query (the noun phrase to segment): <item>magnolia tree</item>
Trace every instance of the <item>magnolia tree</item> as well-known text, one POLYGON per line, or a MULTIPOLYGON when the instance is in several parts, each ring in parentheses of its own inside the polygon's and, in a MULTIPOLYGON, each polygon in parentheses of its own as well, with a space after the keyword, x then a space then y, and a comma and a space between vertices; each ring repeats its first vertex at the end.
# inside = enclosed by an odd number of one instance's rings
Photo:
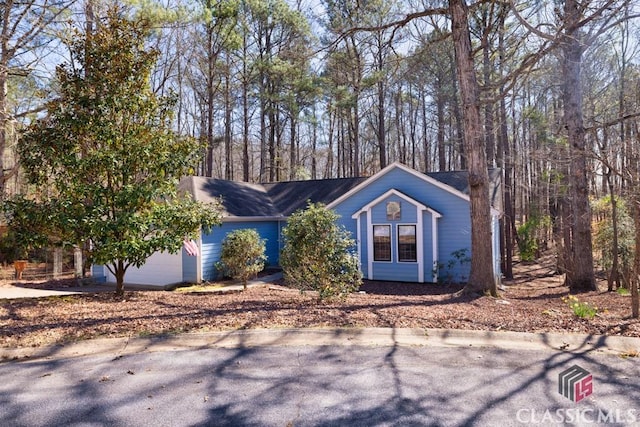
POLYGON ((242 280, 244 289, 246 290, 248 279, 254 276, 264 269, 265 262, 266 258, 265 253, 265 240, 261 238, 256 229, 244 229, 242 230, 236 230, 228 234, 222 244, 221 258, 216 267, 225 275, 233 278, 242 280))
POLYGON ((357 256, 352 252, 355 245, 348 232, 337 224, 338 216, 334 211, 327 209, 321 204, 310 203, 306 209, 295 212, 289 219, 287 225, 283 230, 284 245, 280 258, 285 280, 288 284, 303 291, 308 290, 318 291, 320 300, 339 298, 344 299, 350 293, 358 289, 362 283, 362 277, 357 256))
POLYGON ((46 116, 33 123, 21 139, 18 148, 24 170, 34 192, 13 202, 15 219, 19 209, 22 224, 48 218, 38 229, 42 233, 73 244, 82 244, 90 240, 88 256, 91 262, 106 265, 116 279, 116 294, 123 295, 125 273, 130 266, 140 267, 152 253, 159 251, 177 252, 185 238, 195 237, 201 228, 207 229, 220 223, 220 211, 217 206, 202 205, 177 192, 178 179, 193 172, 190 166, 196 164, 201 148, 195 140, 178 136, 172 131, 171 120, 173 99, 156 96, 150 88, 150 75, 158 54, 144 46, 151 29, 147 22, 141 20, 131 21, 124 18, 121 10, 111 10, 92 34, 76 34, 71 45, 72 62, 57 67, 57 94, 48 105, 46 116), (32 221, 25 221, 25 215, 31 217, 32 221), (47 215, 42 215, 42 209, 47 209, 47 215))

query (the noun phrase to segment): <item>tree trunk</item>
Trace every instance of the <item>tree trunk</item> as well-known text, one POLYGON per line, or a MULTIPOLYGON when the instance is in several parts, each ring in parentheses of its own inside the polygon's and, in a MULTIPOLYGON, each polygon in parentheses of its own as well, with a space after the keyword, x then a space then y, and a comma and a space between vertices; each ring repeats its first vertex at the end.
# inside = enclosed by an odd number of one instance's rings
POLYGON ((317 143, 318 139, 317 135, 318 123, 316 113, 316 104, 314 103, 312 107, 313 116, 312 127, 312 145, 311 168, 311 179, 318 179, 317 174, 317 143))
POLYGON ((228 53, 226 56, 226 75, 224 76, 225 82, 225 124, 224 122, 225 130, 224 140, 225 150, 225 180, 233 180, 232 128, 232 109, 231 82, 230 67, 231 69, 230 56, 228 53))
POLYGON ((616 288, 620 287, 619 249, 618 234, 618 225, 617 202, 614 192, 614 186, 611 177, 612 172, 610 167, 606 167, 605 177, 608 188, 611 201, 612 231, 613 235, 612 248, 612 255, 613 257, 611 270, 608 279, 608 291, 611 292, 615 282, 616 288))
POLYGON ((259 182, 268 182, 267 179, 267 122, 266 118, 267 114, 266 92, 263 86, 261 86, 260 91, 260 154, 259 177, 259 182))
MULTIPOLYGON (((487 101, 484 106, 484 124, 485 142, 487 165, 493 165, 496 156, 495 151, 494 122, 494 106, 491 101, 487 101)), ((483 77, 485 87, 490 87, 491 74, 493 71, 494 67, 491 61, 491 52, 488 33, 491 29, 486 26, 491 24, 486 23, 490 18, 486 9, 483 13, 483 39, 482 43, 483 59, 483 77)), ((487 93, 488 96, 492 97, 495 93, 492 91, 487 93)))
POLYGON ((74 274, 75 278, 79 279, 84 278, 84 263, 82 251, 81 246, 77 245, 73 247, 74 263, 74 274))
MULTIPOLYGON (((513 257, 514 235, 515 223, 514 219, 513 186, 513 161, 511 153, 511 145, 508 135, 508 131, 506 101, 507 94, 503 85, 500 89, 499 115, 498 152, 498 167, 503 168, 503 207, 504 211, 500 226, 501 232, 501 240, 502 272, 505 278, 509 279, 513 279, 513 257)), ((505 49, 504 45, 505 21, 508 12, 502 11, 500 20, 498 45, 499 51, 500 75, 504 75, 504 69, 505 49)))
POLYGON ((360 111, 359 107, 361 91, 362 71, 361 63, 362 59, 358 47, 358 43, 352 35, 347 46, 349 52, 355 65, 351 69, 351 83, 353 92, 352 97, 352 102, 353 106, 351 120, 349 121, 351 138, 350 165, 350 177, 359 177, 360 175, 360 121, 360 111))
POLYGON ((452 23, 452 29, 457 67, 457 76, 462 97, 462 112, 469 178, 471 213, 472 250, 471 257, 471 269, 469 281, 463 291, 467 293, 484 293, 489 292, 493 297, 497 295, 496 282, 493 269, 492 250, 491 210, 489 196, 489 182, 484 141, 481 124, 480 111, 479 89, 474 68, 468 21, 468 10, 465 0, 450 0, 449 6, 452 23))
POLYGON ((248 97, 249 85, 249 79, 247 65, 248 58, 247 57, 247 46, 246 33, 243 37, 243 72, 242 97, 243 119, 243 157, 242 161, 243 169, 243 182, 250 182, 249 161, 249 101, 248 97))
POLYGON ((6 172, 6 168, 4 160, 7 143, 7 128, 9 123, 7 109, 7 80, 8 76, 7 69, 7 63, 6 65, 3 57, 0 66, 0 201, 4 200, 6 189, 6 183, 9 178, 6 172))
MULTIPOLYGON (((456 95, 460 92, 459 87, 459 78, 457 79, 453 79, 453 93, 452 98, 455 121, 456 137, 457 147, 459 151, 458 159, 459 163, 459 168, 462 170, 466 170, 468 166, 467 165, 465 141, 466 131, 463 127, 464 120, 463 115, 460 111, 460 106, 459 97, 456 95)), ((456 159, 449 159, 450 165, 456 159)), ((474 78, 475 80, 475 73, 474 78)))
POLYGON ((116 260, 112 266, 114 269, 113 273, 116 279, 116 284, 115 297, 124 297, 124 279, 126 271, 126 268, 124 264, 124 261, 120 260, 116 260))
MULTIPOLYGON (((381 79, 377 85, 377 93, 378 107, 377 105, 378 123, 377 136, 378 142, 380 169, 382 169, 387 166, 387 152, 386 139, 385 116, 385 90, 383 77, 378 77, 381 79)), ((379 70, 382 76, 382 54, 380 50, 378 59, 379 63, 379 70)))
POLYGON ((55 279, 59 278, 62 274, 63 266, 63 247, 56 246, 53 250, 53 278, 55 279))
POLYGON ((629 284, 631 293, 632 317, 637 319, 639 316, 639 312, 640 300, 639 296, 638 283, 640 279, 640 197, 634 194, 633 207, 633 213, 635 229, 635 251, 633 275, 629 284))
POLYGON ((295 111, 291 111, 290 132, 290 149, 289 180, 296 180, 298 162, 297 155, 298 154, 296 141, 297 139, 297 118, 294 118, 295 111))
POLYGON ((567 271, 566 282, 572 293, 585 292, 597 290, 593 267, 593 261, 591 231, 591 217, 587 176, 585 133, 583 122, 582 109, 583 104, 582 95, 581 66, 583 49, 580 31, 577 27, 581 16, 580 11, 581 5, 575 0, 565 0, 565 32, 563 36, 563 80, 564 122, 567 130, 571 161, 570 173, 569 177, 571 194, 573 242, 572 251, 572 268, 567 271))
POLYGON ((435 83, 436 94, 435 95, 436 101, 437 133, 438 163, 438 171, 445 171, 446 169, 445 135, 445 96, 443 86, 439 78, 435 83))
POLYGON ((335 109, 333 107, 331 100, 329 100, 327 105, 328 119, 328 131, 327 135, 328 143, 327 152, 328 150, 326 166, 325 169, 324 178, 331 178, 335 177, 333 172, 334 154, 334 133, 335 125, 337 120, 336 118, 337 114, 335 109))
POLYGON ((207 50, 207 67, 206 90, 207 101, 206 110, 206 129, 207 147, 205 169, 205 175, 209 177, 213 177, 213 160, 214 138, 213 134, 214 120, 214 90, 215 62, 216 58, 213 52, 213 46, 214 28, 210 23, 207 27, 207 39, 208 43, 207 50))

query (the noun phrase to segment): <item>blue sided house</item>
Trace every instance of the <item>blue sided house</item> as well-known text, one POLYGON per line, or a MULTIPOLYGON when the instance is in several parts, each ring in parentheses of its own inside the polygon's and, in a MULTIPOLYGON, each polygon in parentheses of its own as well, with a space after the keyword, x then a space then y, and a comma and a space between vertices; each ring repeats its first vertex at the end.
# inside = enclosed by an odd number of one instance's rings
MULTIPOLYGON (((470 205, 466 172, 449 172, 421 173, 400 163, 393 163, 371 177, 316 180, 256 184, 201 177, 187 177, 180 182, 181 190, 190 193, 194 199, 203 202, 221 200, 224 210, 222 226, 202 234, 197 242, 200 256, 188 256, 184 250, 177 254, 156 253, 140 269, 129 269, 125 277, 126 283, 158 287, 164 287, 183 282, 195 283, 217 279, 215 264, 219 259, 222 243, 228 233, 236 229, 255 228, 266 241, 268 265, 277 266, 282 245, 281 232, 291 214, 306 207, 308 202, 322 203, 340 215, 340 222, 352 235, 357 244, 356 248, 364 278, 372 280, 416 282, 436 282, 440 280, 465 281, 469 274, 471 251, 470 205)), ((490 187, 492 204, 493 262, 492 269, 495 275, 500 275, 499 223, 501 201, 500 170, 490 170, 490 187)), ((104 275, 107 281, 114 281, 106 269, 100 266, 94 266, 94 275, 104 275)))

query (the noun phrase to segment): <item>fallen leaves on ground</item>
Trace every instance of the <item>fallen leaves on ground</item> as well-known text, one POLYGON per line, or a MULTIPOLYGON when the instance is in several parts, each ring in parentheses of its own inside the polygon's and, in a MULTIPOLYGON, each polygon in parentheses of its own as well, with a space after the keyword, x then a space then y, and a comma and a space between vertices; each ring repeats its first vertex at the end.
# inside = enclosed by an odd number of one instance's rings
MULTIPOLYGON (((295 291, 276 286, 253 287, 243 292, 221 293, 210 292, 126 291, 124 300, 115 300, 112 292, 103 292, 50 298, 0 300, 0 347, 37 346, 100 337, 145 336, 185 332, 234 330, 256 328, 385 327, 408 328, 449 328, 499 331, 591 333, 613 335, 640 336, 640 320, 631 318, 630 297, 613 292, 606 292, 604 283, 599 286, 604 290, 577 295, 580 300, 599 308, 594 319, 580 319, 562 299, 569 292, 563 284, 563 276, 553 275, 550 267, 537 264, 518 264, 516 279, 505 282, 499 298, 461 296, 461 285, 426 284, 366 281, 359 293, 352 294, 343 302, 319 303, 315 294, 295 291)), ((53 285, 33 284, 39 288, 53 285)))

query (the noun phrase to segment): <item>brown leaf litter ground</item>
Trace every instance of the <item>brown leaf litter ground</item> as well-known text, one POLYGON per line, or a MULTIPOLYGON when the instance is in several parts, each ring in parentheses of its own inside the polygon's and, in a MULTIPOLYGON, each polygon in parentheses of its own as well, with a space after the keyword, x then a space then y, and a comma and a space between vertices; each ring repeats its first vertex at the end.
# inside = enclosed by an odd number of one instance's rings
MULTIPOLYGON (((115 300, 112 292, 99 292, 68 296, 25 299, 0 300, 0 347, 37 346, 101 337, 146 336, 177 333, 263 328, 377 327, 416 328, 446 328, 497 331, 501 330, 527 332, 564 332, 632 336, 640 337, 640 320, 631 318, 630 296, 606 291, 606 283, 599 283, 600 291, 577 295, 578 301, 597 308, 597 314, 591 319, 577 317, 566 301, 568 290, 563 284, 563 276, 554 274, 548 259, 546 263, 517 264, 514 279, 503 283, 504 287, 499 298, 485 296, 477 298, 458 295, 461 285, 402 283, 365 281, 360 292, 352 294, 343 302, 319 303, 313 293, 302 293, 278 285, 254 287, 242 292, 208 292, 208 287, 201 287, 196 291, 127 291, 124 300, 115 300)), ((76 281, 21 282, 21 286, 55 289, 64 287, 76 281)))

